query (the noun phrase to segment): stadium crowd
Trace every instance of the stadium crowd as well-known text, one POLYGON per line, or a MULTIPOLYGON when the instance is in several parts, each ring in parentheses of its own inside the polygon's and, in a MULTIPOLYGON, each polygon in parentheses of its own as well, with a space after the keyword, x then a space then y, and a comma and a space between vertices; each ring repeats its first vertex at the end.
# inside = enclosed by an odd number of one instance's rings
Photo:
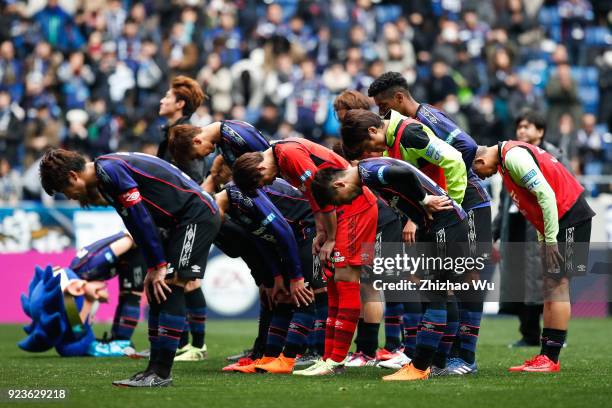
POLYGON ((40 200, 42 192, 38 178, 38 162, 46 149, 61 146, 93 156, 123 150, 155 153, 161 139, 159 103, 172 78, 182 74, 198 79, 208 98, 195 113, 191 123, 202 126, 223 118, 247 120, 272 140, 298 135, 330 147, 339 137, 339 123, 333 112, 332 101, 345 88, 365 92, 373 80, 387 70, 403 73, 416 100, 425 100, 447 112, 482 145, 514 137, 514 118, 524 106, 547 112, 547 140, 559 147, 576 174, 597 175, 612 173, 612 75, 611 1, 578 0, 540 1, 502 0, 465 1, 419 0, 410 1, 332 0, 328 2, 288 0, 275 1, 171 0, 70 0, 29 1, 3 0, 0 9, 0 202, 13 203, 21 199, 40 200))

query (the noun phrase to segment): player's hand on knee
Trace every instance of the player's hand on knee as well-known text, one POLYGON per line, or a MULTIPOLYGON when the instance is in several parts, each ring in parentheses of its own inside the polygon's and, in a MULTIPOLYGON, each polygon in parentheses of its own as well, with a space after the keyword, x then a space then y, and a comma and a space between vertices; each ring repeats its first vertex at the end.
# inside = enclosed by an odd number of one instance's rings
POLYGON ((545 243, 544 248, 545 252, 546 266, 549 273, 558 273, 562 262, 563 262, 563 258, 559 251, 557 243, 545 243))
MULTIPOLYGON (((166 300, 166 296, 165 292, 171 293, 172 291, 166 282, 165 279, 167 272, 166 266, 162 266, 147 273, 144 281, 145 287, 148 287, 147 294, 152 293, 158 304, 166 300)), ((149 299, 150 302, 152 299, 149 299)))
POLYGON ((277 276, 274 280, 274 286, 272 289, 271 295, 272 299, 275 303, 279 301, 278 297, 282 295, 288 296, 289 294, 285 286, 284 281, 282 276, 277 276))
POLYGON ((304 306, 308 305, 314 301, 314 294, 311 289, 306 287, 303 278, 291 281, 290 286, 290 292, 292 301, 297 307, 304 306))

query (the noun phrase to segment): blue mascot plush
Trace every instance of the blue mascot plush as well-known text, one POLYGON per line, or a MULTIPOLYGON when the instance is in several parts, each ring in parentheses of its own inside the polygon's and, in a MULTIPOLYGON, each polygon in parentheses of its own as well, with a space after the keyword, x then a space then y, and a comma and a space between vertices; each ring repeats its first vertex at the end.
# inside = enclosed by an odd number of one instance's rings
POLYGON ((29 285, 27 296, 22 294, 21 298, 22 308, 26 315, 31 318, 32 322, 23 328, 28 336, 17 344, 21 349, 31 352, 44 352, 54 347, 60 356, 112 356, 125 355, 122 350, 115 347, 109 347, 103 342, 96 341, 91 326, 91 319, 97 307, 97 300, 88 297, 88 293, 92 293, 92 285, 100 284, 104 286, 93 287, 93 292, 101 287, 104 291, 106 285, 101 282, 88 282, 81 279, 69 268, 54 268, 47 266, 44 270, 36 265, 34 277, 29 285))

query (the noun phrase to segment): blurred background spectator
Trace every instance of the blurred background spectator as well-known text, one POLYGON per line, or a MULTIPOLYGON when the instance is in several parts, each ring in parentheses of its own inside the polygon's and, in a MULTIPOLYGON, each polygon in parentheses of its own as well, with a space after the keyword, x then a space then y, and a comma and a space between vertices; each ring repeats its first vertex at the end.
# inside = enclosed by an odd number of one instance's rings
MULTIPOLYGON (((335 96, 347 88, 365 92, 373 79, 389 69, 404 74, 416 99, 440 106, 483 145, 514 137, 513 120, 525 106, 539 111, 547 117, 549 141, 558 146, 579 175, 599 176, 611 173, 612 146, 612 45, 610 1, 578 0, 476 0, 451 1, 331 0, 326 2, 307 0, 170 0, 4 0, 0 2, 0 181, 2 200, 41 197, 35 183, 37 162, 46 148, 60 146, 79 149, 91 157, 120 149, 154 152, 164 120, 158 116, 159 102, 173 76, 184 74, 198 79, 208 97, 192 118, 192 123, 202 125, 224 118, 244 119, 253 123, 270 139, 299 135, 330 146, 337 139, 339 126, 330 106, 335 96)), ((607 185, 587 184, 592 195, 607 190, 607 185)))

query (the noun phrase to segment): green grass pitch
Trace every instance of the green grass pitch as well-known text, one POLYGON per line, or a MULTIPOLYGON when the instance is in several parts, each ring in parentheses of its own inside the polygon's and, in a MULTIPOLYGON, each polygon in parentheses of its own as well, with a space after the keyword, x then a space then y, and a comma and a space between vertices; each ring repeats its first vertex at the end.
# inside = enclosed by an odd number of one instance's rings
MULTIPOLYGON (((207 321, 207 339, 209 357, 207 361, 176 363, 174 373, 174 386, 166 389, 119 389, 111 386, 111 381, 129 376, 146 365, 145 360, 80 358, 59 358, 54 351, 41 354, 29 354, 18 349, 15 344, 24 335, 19 325, 0 326, 0 387, 5 394, 7 389, 63 388, 69 390, 66 401, 37 403, 24 402, 14 403, 0 398, 0 406, 43 406, 147 408, 166 407, 176 408, 197 407, 207 408, 220 407, 272 408, 281 407, 386 407, 438 407, 442 408, 467 407, 612 407, 612 321, 591 319, 572 320, 570 330, 569 345, 562 353, 562 372, 554 374, 507 373, 507 367, 531 356, 537 349, 508 350, 507 344, 517 338, 517 320, 508 318, 488 318, 483 322, 478 357, 480 372, 475 376, 442 378, 412 383, 384 383, 379 377, 389 372, 376 368, 352 369, 340 376, 313 378, 297 378, 293 376, 251 375, 223 373, 219 370, 225 363, 225 356, 243 350, 252 340, 257 327, 255 321, 207 321)), ((139 325, 135 340, 138 349, 146 348, 145 321, 139 325)), ((97 335, 109 327, 98 325, 97 335)))

